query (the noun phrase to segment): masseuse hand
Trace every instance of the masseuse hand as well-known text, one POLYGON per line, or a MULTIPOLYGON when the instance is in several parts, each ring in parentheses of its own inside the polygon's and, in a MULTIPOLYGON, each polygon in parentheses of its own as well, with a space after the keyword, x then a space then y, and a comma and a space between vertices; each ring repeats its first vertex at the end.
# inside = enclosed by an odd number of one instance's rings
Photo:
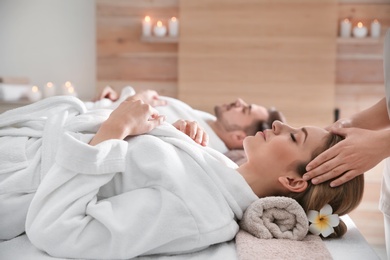
POLYGON ((203 146, 205 146, 208 144, 209 138, 208 134, 194 121, 184 120, 178 120, 172 125, 176 128, 187 135, 197 143, 203 146))
POLYGON ((370 169, 380 162, 384 158, 383 137, 380 131, 374 131, 356 128, 340 128, 340 126, 345 127, 349 126, 348 122, 340 120, 327 129, 334 133, 345 137, 346 138, 318 156, 305 167, 308 171, 303 178, 307 180, 312 179, 313 184, 317 184, 335 178, 330 185, 334 187, 338 186, 346 182, 370 169))
POLYGON ((129 98, 124 101, 113 111, 109 117, 101 126, 93 139, 91 140, 90 145, 95 145, 103 141, 110 139, 123 139, 128 136, 135 135, 139 135, 150 131, 161 124, 165 120, 164 116, 159 115, 158 111, 149 105, 140 100, 133 100, 129 98))

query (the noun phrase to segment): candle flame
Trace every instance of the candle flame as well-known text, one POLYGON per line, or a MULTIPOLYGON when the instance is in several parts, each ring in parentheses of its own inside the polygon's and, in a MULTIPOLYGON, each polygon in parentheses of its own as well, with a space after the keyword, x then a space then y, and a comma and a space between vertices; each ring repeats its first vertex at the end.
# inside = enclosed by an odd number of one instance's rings
POLYGON ((72 87, 72 85, 70 81, 66 81, 65 83, 65 87, 68 88, 72 87))
POLYGON ((151 20, 150 16, 145 16, 144 20, 147 22, 150 22, 151 20))
POLYGON ((51 88, 55 85, 51 82, 49 82, 45 85, 49 88, 51 88))
POLYGON ((31 90, 33 91, 31 92, 38 92, 39 90, 40 89, 36 86, 33 86, 31 90))
POLYGON ((172 17, 171 20, 172 21, 174 22, 178 19, 176 17, 172 17))
POLYGON ((349 23, 350 22, 348 18, 345 18, 344 21, 345 23, 349 23))
POLYGON ((379 23, 380 22, 376 19, 375 18, 373 22, 375 23, 379 23))
POLYGON ((362 22, 358 22, 357 27, 362 28, 363 27, 363 23, 362 22))
POLYGON ((161 27, 162 26, 162 22, 160 21, 158 21, 157 24, 158 27, 161 27))
POLYGON ((68 89, 69 94, 70 93, 74 93, 74 89, 71 85, 68 89))

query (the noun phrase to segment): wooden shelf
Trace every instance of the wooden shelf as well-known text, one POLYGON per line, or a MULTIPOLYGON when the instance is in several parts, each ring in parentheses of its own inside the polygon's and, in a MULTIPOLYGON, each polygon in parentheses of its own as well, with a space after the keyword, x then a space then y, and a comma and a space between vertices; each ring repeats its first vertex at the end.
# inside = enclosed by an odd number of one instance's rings
POLYGON ((354 38, 356 37, 344 38, 338 37, 337 39, 337 43, 340 44, 374 44, 383 43, 384 39, 384 37, 382 36, 378 38, 371 38, 369 35, 368 37, 362 38, 354 38))
POLYGON ((179 38, 177 37, 163 36, 165 37, 149 36, 142 36, 141 39, 142 42, 151 43, 170 43, 174 44, 179 42, 179 38))
POLYGON ((338 60, 381 60, 383 59, 383 55, 381 54, 338 54, 337 57, 338 60))

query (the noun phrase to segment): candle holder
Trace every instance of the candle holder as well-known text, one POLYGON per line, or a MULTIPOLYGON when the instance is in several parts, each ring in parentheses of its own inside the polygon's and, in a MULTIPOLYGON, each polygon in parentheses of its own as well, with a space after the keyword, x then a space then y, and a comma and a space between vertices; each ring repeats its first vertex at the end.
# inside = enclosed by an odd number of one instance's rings
POLYGON ((47 82, 44 87, 43 92, 45 98, 46 98, 50 97, 55 96, 56 92, 56 86, 51 82, 47 82))
POLYGON ((167 31, 167 30, 166 26, 163 25, 161 21, 158 21, 156 25, 153 30, 155 36, 160 37, 164 37, 166 35, 167 31))
POLYGON ((65 82, 62 88, 62 94, 64 95, 73 96, 77 97, 77 91, 76 93, 75 88, 73 84, 69 81, 65 82))
POLYGON ((41 99, 42 98, 42 94, 41 91, 40 91, 38 86, 32 86, 32 88, 28 91, 27 96, 28 100, 32 102, 35 102, 41 99))
POLYGON ((358 22, 357 27, 356 25, 353 29, 353 33, 354 37, 358 38, 362 38, 366 37, 368 32, 367 27, 364 26, 362 22, 358 22))

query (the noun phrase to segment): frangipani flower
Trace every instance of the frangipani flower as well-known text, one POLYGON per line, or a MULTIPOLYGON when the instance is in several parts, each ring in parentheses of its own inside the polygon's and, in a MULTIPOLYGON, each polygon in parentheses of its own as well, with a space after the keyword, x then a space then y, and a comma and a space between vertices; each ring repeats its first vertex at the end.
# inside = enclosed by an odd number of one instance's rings
POLYGON ((333 227, 335 227, 339 225, 339 218, 337 214, 332 214, 333 211, 331 206, 327 203, 320 211, 320 212, 313 210, 309 210, 308 214, 307 215, 308 219, 310 222, 309 230, 312 234, 317 235, 322 234, 323 237, 326 237, 333 233, 334 231, 333 227))

